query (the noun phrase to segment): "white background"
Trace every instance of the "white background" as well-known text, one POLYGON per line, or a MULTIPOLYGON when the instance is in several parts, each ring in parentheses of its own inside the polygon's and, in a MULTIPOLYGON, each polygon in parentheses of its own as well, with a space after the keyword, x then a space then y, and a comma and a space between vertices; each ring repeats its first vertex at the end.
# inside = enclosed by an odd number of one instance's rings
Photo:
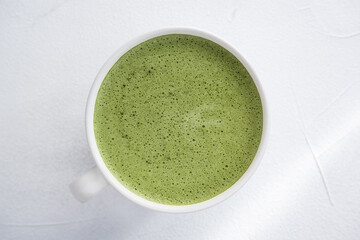
POLYGON ((21 1, 1 0, 0 6, 0 239, 127 239, 131 240, 150 239, 212 239, 216 240, 239 239, 253 240, 274 239, 360 239, 360 1, 356 0, 316 0, 289 1, 285 0, 211 1, 184 0, 180 1, 118 1, 82 0, 21 1), (124 43, 145 32, 169 26, 191 26, 212 32, 234 45, 247 59, 258 74, 269 101, 272 125, 270 141, 261 166, 249 182, 231 198, 212 208, 196 213, 172 215, 147 210, 130 202, 110 187, 89 202, 81 204, 71 196, 68 186, 76 177, 94 165, 85 137, 84 112, 88 91, 97 72, 109 56, 124 43))

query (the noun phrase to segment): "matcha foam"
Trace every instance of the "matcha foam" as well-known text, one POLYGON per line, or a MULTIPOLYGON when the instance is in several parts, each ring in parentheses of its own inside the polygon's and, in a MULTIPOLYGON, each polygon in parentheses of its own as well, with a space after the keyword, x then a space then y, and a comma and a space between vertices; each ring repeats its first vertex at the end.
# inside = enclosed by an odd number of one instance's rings
POLYGON ((97 145, 105 164, 116 179, 128 189, 138 195, 153 202, 172 205, 187 205, 207 200, 221 193, 233 185, 249 167, 258 149, 262 132, 262 104, 256 87, 248 72, 238 59, 225 49, 212 41, 189 35, 176 34, 157 37, 141 43, 124 54, 113 66, 103 81, 97 96, 94 115, 94 128, 97 145))

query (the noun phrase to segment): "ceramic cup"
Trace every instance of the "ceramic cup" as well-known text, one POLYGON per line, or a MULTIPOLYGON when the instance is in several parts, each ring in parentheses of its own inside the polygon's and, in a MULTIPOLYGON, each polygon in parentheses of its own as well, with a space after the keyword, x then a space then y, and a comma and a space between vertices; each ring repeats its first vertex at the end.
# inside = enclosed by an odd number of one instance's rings
POLYGON ((191 28, 167 28, 150 32, 142 35, 128 42, 119 49, 107 60, 98 73, 92 86, 89 95, 86 108, 86 130, 88 143, 95 161, 96 166, 86 172, 71 184, 70 188, 75 198, 82 202, 88 201, 91 197, 97 194, 107 186, 110 185, 130 200, 144 207, 154 210, 171 213, 181 213, 197 211, 214 205, 226 199, 240 189, 249 179, 253 175, 260 163, 268 139, 269 125, 268 109, 267 104, 262 87, 258 78, 251 66, 237 50, 230 44, 216 36, 205 31, 191 28), (179 206, 162 204, 150 201, 139 196, 124 187, 111 173, 106 166, 99 152, 95 138, 93 121, 94 115, 94 111, 97 94, 104 79, 108 72, 121 56, 135 46, 149 39, 168 34, 185 34, 197 36, 210 40, 222 46, 234 55, 247 69, 254 81, 261 98, 263 110, 263 130, 260 144, 257 153, 248 169, 238 181, 225 191, 218 195, 208 200, 199 203, 188 205, 183 205, 179 206))

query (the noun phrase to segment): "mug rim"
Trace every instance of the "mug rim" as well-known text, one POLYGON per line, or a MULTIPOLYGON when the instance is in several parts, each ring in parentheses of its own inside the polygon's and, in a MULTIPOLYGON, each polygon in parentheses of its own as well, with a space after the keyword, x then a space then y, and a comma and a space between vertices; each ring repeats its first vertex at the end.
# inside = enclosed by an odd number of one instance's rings
POLYGON ((268 141, 269 129, 269 120, 267 103, 262 86, 255 72, 251 66, 241 54, 229 43, 213 34, 203 30, 189 27, 172 27, 152 31, 141 35, 129 41, 121 46, 103 65, 100 69, 94 81, 90 90, 86 106, 86 133, 89 146, 92 154, 97 166, 109 184, 110 184, 123 195, 130 200, 144 207, 154 210, 170 213, 182 213, 198 211, 209 207, 221 202, 229 197, 239 190, 250 178, 254 174, 260 163, 268 141), (236 57, 245 67, 251 76, 255 84, 261 100, 263 113, 263 124, 261 140, 257 151, 250 165, 243 175, 230 187, 223 192, 207 200, 198 203, 187 205, 168 205, 154 202, 143 198, 134 193, 121 184, 112 174, 105 164, 101 156, 96 143, 93 121, 94 115, 95 104, 98 92, 104 79, 111 68, 118 60, 118 59, 132 48, 139 44, 152 38, 170 34, 186 34, 201 37, 216 43, 226 49, 236 57))

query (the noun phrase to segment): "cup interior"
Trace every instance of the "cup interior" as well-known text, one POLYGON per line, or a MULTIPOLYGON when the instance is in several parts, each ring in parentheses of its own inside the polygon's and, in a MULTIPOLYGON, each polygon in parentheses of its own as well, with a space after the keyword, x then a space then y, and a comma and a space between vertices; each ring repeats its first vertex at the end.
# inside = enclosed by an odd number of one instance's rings
POLYGON ((214 35, 201 30, 190 28, 168 28, 147 33, 140 36, 128 42, 115 52, 104 64, 96 77, 89 94, 86 110, 86 129, 88 142, 95 161, 98 167, 108 182, 117 190, 129 199, 144 207, 159 211, 173 213, 180 213, 191 212, 207 208, 216 204, 227 198, 233 194, 243 186, 253 174, 259 165, 264 151, 268 136, 269 126, 268 112, 267 104, 262 87, 255 73, 251 67, 241 54, 236 49, 226 42, 214 35), (204 38, 214 42, 225 48, 235 56, 245 67, 251 76, 257 88, 261 99, 263 111, 263 129, 260 143, 256 154, 252 162, 247 170, 239 180, 229 188, 220 194, 212 198, 202 202, 194 204, 177 206, 178 205, 166 205, 150 201, 139 196, 124 187, 111 173, 106 166, 99 152, 95 138, 93 121, 95 105, 97 94, 101 86, 102 82, 111 68, 122 55, 135 46, 143 42, 152 38, 170 34, 185 34, 192 35, 204 38))

